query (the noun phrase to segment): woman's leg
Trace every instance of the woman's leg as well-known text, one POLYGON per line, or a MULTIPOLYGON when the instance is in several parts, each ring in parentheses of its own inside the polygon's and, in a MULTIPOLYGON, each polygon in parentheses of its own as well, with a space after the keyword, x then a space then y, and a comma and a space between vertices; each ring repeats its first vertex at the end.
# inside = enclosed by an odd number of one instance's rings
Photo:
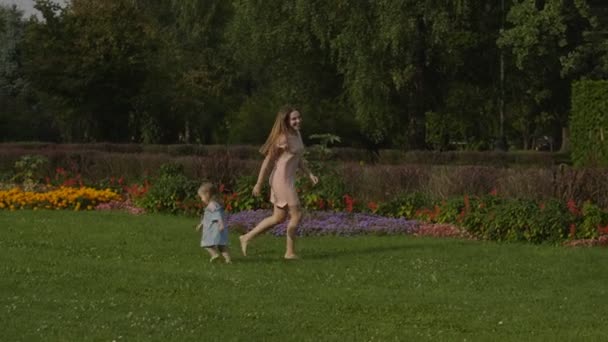
POLYGON ((289 207, 289 211, 290 219, 287 227, 286 236, 286 246, 285 259, 294 259, 298 257, 295 253, 295 246, 296 230, 302 216, 301 210, 299 206, 289 207))
POLYGON ((276 207, 275 205, 273 215, 268 217, 264 219, 253 229, 247 233, 242 235, 239 237, 242 251, 243 255, 246 256, 247 245, 248 241, 252 239, 259 234, 280 223, 284 221, 287 215, 287 209, 276 207))

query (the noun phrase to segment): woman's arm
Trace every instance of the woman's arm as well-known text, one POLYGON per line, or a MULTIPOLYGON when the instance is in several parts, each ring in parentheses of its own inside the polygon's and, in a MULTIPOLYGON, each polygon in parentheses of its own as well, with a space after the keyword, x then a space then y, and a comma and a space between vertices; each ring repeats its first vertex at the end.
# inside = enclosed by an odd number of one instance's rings
POLYGON ((254 196, 259 196, 261 193, 263 183, 268 171, 275 162, 278 157, 287 147, 287 141, 285 136, 281 135, 278 140, 276 144, 275 148, 271 148, 268 152, 261 166, 257 181, 254 187, 252 192, 254 196))
POLYGON ((316 185, 318 182, 318 178, 312 173, 308 167, 308 162, 302 157, 301 157, 298 165, 301 170, 306 174, 313 184, 314 185, 316 185))
POLYGON ((271 153, 268 153, 265 158, 261 166, 257 181, 255 186, 254 187, 254 195, 258 195, 261 190, 261 187, 265 178, 272 160, 271 153), (256 194, 256 189, 258 190, 256 194))

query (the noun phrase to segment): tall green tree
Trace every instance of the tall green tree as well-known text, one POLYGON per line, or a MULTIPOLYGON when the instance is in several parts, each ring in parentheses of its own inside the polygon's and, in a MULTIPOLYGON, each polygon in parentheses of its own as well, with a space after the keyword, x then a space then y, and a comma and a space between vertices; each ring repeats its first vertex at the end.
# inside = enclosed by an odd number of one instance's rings
POLYGON ((571 74, 563 74, 564 67, 562 63, 570 54, 578 50, 584 42, 584 33, 592 27, 594 19, 585 0, 547 0, 543 1, 527 0, 517 0, 509 12, 507 19, 512 26, 504 32, 498 42, 500 46, 510 53, 517 69, 510 77, 510 112, 512 125, 522 136, 524 150, 530 147, 534 133, 543 133, 556 136, 567 127, 569 107, 571 74))
POLYGON ((230 118, 233 140, 241 140, 258 143, 262 142, 269 130, 276 112, 281 105, 288 103, 296 105, 302 110, 307 121, 305 128, 308 133, 324 133, 330 131, 343 137, 347 141, 352 142, 352 131, 356 132, 357 128, 348 106, 344 105, 342 79, 331 60, 328 46, 324 46, 314 31, 313 23, 322 20, 317 7, 323 2, 294 0, 250 1, 233 0, 234 14, 227 31, 229 47, 233 52, 239 67, 239 82, 244 96, 244 103, 230 118))
POLYGON ((129 141, 129 114, 134 108, 134 100, 146 78, 146 63, 155 50, 155 32, 130 0, 119 0, 103 2, 88 0, 73 0, 71 5, 63 8, 48 0, 36 0, 36 7, 42 14, 42 20, 34 18, 27 31, 24 47, 24 63, 27 76, 38 91, 47 97, 46 105, 54 109, 65 141, 94 141, 103 140, 119 142, 129 141))
POLYGON ((10 7, 0 5, 0 139, 4 141, 25 140, 56 140, 57 136, 52 126, 52 119, 38 105, 38 100, 33 94, 31 84, 26 78, 23 68, 23 60, 24 56, 22 46, 27 22, 23 17, 23 13, 14 6, 10 7))

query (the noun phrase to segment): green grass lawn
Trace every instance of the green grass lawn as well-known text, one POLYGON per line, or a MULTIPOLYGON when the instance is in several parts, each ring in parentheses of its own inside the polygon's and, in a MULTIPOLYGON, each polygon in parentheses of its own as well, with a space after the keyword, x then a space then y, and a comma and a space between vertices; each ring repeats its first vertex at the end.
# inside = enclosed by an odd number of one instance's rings
POLYGON ((608 339, 608 249, 585 249, 423 238, 406 236, 330 237, 302 238, 298 246, 302 260, 287 262, 282 260, 284 239, 262 236, 250 246, 250 257, 242 258, 237 250, 237 234, 231 234, 234 260, 232 265, 208 264, 208 258, 198 246, 199 236, 193 231, 197 219, 157 215, 135 216, 113 212, 26 211, 15 212, 0 211, 0 341, 163 340, 186 341, 394 341, 440 340, 469 341, 573 340, 588 341, 608 339))

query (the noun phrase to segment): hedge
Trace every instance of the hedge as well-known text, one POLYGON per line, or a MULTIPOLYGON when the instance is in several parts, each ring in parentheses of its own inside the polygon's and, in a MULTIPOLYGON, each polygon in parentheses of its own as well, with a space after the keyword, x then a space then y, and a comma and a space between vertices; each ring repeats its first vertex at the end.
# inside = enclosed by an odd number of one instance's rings
POLYGON ((608 166, 608 81, 602 81, 582 80, 574 83, 572 93, 572 109, 570 121, 571 140, 572 148, 572 159, 577 166, 608 166))

